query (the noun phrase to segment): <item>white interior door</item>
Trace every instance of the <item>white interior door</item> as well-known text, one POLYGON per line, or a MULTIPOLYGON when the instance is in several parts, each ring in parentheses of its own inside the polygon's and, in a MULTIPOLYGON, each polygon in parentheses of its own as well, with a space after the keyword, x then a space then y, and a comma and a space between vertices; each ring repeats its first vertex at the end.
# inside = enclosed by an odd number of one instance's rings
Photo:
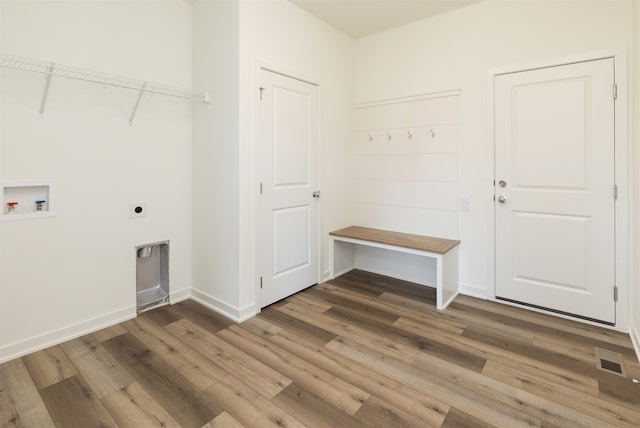
POLYGON ((265 70, 261 70, 261 144, 262 148, 261 175, 261 308, 319 282, 319 223, 319 202, 318 181, 317 153, 318 149, 318 88, 314 85, 265 70))
POLYGON ((616 319, 614 293, 615 280, 614 143, 614 59, 598 60, 501 75, 495 77, 495 150, 496 298, 512 301, 613 325, 616 319))

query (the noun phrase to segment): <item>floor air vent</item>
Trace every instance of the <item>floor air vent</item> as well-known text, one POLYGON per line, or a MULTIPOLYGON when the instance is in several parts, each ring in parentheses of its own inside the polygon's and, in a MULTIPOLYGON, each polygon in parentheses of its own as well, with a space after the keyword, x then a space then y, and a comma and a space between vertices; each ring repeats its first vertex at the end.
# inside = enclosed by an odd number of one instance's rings
POLYGON ((606 372, 620 376, 627 377, 626 371, 624 365, 623 359, 621 354, 613 352, 600 348, 595 347, 596 366, 597 368, 606 372))

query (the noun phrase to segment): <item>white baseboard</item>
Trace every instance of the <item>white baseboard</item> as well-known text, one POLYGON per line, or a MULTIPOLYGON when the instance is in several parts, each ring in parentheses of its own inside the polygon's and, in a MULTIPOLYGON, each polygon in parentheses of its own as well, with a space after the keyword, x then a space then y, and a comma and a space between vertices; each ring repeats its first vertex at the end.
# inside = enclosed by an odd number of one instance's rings
POLYGON ((17 342, 10 344, 0 348, 0 363, 2 363, 46 348, 99 330, 136 317, 136 306, 131 306, 126 308, 55 330, 17 342))
POLYGON ((351 266, 339 271, 334 273, 333 277, 328 278, 330 279, 334 279, 351 271, 357 268, 355 266, 351 266))
POLYGON ((331 276, 331 272, 330 271, 326 271, 322 273, 322 276, 320 282, 321 283, 327 282, 333 279, 335 279, 331 276))
POLYGON ((488 298, 487 293, 487 288, 465 283, 459 283, 459 292, 460 294, 485 300, 489 299, 488 298))
POLYGON ((175 304, 188 299, 191 297, 191 288, 184 288, 179 290, 171 291, 169 296, 170 304, 175 304))
POLYGON ((414 278, 416 277, 403 275, 396 272, 390 272, 386 270, 373 268, 369 266, 352 266, 334 273, 334 277, 329 279, 334 279, 355 269, 376 274, 410 282, 429 287, 434 288, 437 286, 429 282, 414 278))
POLYGON ((243 308, 237 308, 218 299, 194 288, 191 288, 191 298, 201 304, 227 317, 234 321, 239 323, 248 319, 256 315, 255 309, 255 305, 249 305, 243 308))
POLYGON ((637 359, 640 363, 640 331, 636 325, 634 324, 633 319, 630 323, 629 328, 629 333, 632 344, 633 344, 637 359))
POLYGON ((415 277, 404 275, 397 272, 390 272, 382 269, 378 269, 367 266, 367 267, 356 266, 355 269, 357 269, 368 272, 381 275, 386 276, 405 281, 414 283, 428 287, 436 288, 436 284, 431 282, 422 280, 415 277))

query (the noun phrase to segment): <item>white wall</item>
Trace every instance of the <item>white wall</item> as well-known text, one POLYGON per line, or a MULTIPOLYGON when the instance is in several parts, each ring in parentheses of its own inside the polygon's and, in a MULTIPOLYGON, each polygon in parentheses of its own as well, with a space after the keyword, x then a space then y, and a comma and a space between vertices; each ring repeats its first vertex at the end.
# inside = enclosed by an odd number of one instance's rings
POLYGON ((194 104, 193 128, 193 288, 192 293, 194 297, 233 318, 238 318, 239 289, 238 285, 240 268, 238 252, 239 230, 239 178, 240 171, 238 138, 239 130, 239 109, 238 86, 239 62, 239 8, 237 0, 221 0, 217 1, 196 1, 193 5, 193 56, 194 86, 210 88, 212 92, 212 105, 194 104))
POLYGON ((351 127, 353 40, 285 0, 231 0, 227 2, 198 1, 194 2, 194 46, 196 81, 207 78, 214 84, 214 106, 210 113, 201 114, 196 107, 194 119, 194 297, 213 308, 236 319, 248 318, 258 310, 258 240, 256 222, 258 179, 255 174, 254 105, 258 87, 255 75, 260 64, 267 64, 281 71, 320 84, 320 131, 323 250, 323 273, 328 271, 326 232, 349 224, 351 195, 349 186, 351 158, 350 133, 351 127), (210 49, 209 59, 199 58, 203 49, 210 49), (211 198, 210 202, 201 202, 202 198, 211 198), (239 53, 239 60, 234 55, 234 49, 239 53), (224 91, 220 97, 215 92, 220 90, 224 91))
MULTIPOLYGON (((170 239, 170 282, 172 294, 186 297, 191 283, 190 263, 191 255, 191 101, 157 95, 143 97, 132 127, 127 123, 138 93, 69 79, 52 79, 44 120, 37 117, 45 83, 42 75, 0 68, 0 180, 57 179, 57 214, 56 218, 0 222, 0 361, 135 315, 135 245, 170 239), (128 214, 129 201, 146 200, 149 217, 130 220, 128 214)), ((0 50, 4 52, 187 88, 191 88, 191 6, 182 0, 148 1, 4 1, 0 2, 0 50)))
POLYGON ((491 144, 487 137, 487 112, 489 100, 488 70, 495 68, 518 65, 610 49, 625 49, 630 46, 632 27, 632 0, 610 0, 573 2, 525 0, 520 1, 489 0, 461 9, 357 40, 355 67, 355 102, 362 102, 406 96, 443 90, 461 89, 460 106, 460 164, 459 195, 470 197, 470 211, 460 213, 460 279, 463 290, 467 293, 482 296, 487 294, 489 278, 490 207, 492 202, 491 144))

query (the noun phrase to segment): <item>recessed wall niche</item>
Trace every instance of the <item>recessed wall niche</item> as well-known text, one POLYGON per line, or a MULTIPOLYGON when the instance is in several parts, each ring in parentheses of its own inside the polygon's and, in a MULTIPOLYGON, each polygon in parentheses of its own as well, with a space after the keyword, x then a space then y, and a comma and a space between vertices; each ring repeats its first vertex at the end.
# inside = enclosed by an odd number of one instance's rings
POLYGON ((55 216, 55 180, 22 180, 20 181, 4 181, 0 182, 0 205, 2 209, 1 221, 33 219, 51 217, 55 216))

